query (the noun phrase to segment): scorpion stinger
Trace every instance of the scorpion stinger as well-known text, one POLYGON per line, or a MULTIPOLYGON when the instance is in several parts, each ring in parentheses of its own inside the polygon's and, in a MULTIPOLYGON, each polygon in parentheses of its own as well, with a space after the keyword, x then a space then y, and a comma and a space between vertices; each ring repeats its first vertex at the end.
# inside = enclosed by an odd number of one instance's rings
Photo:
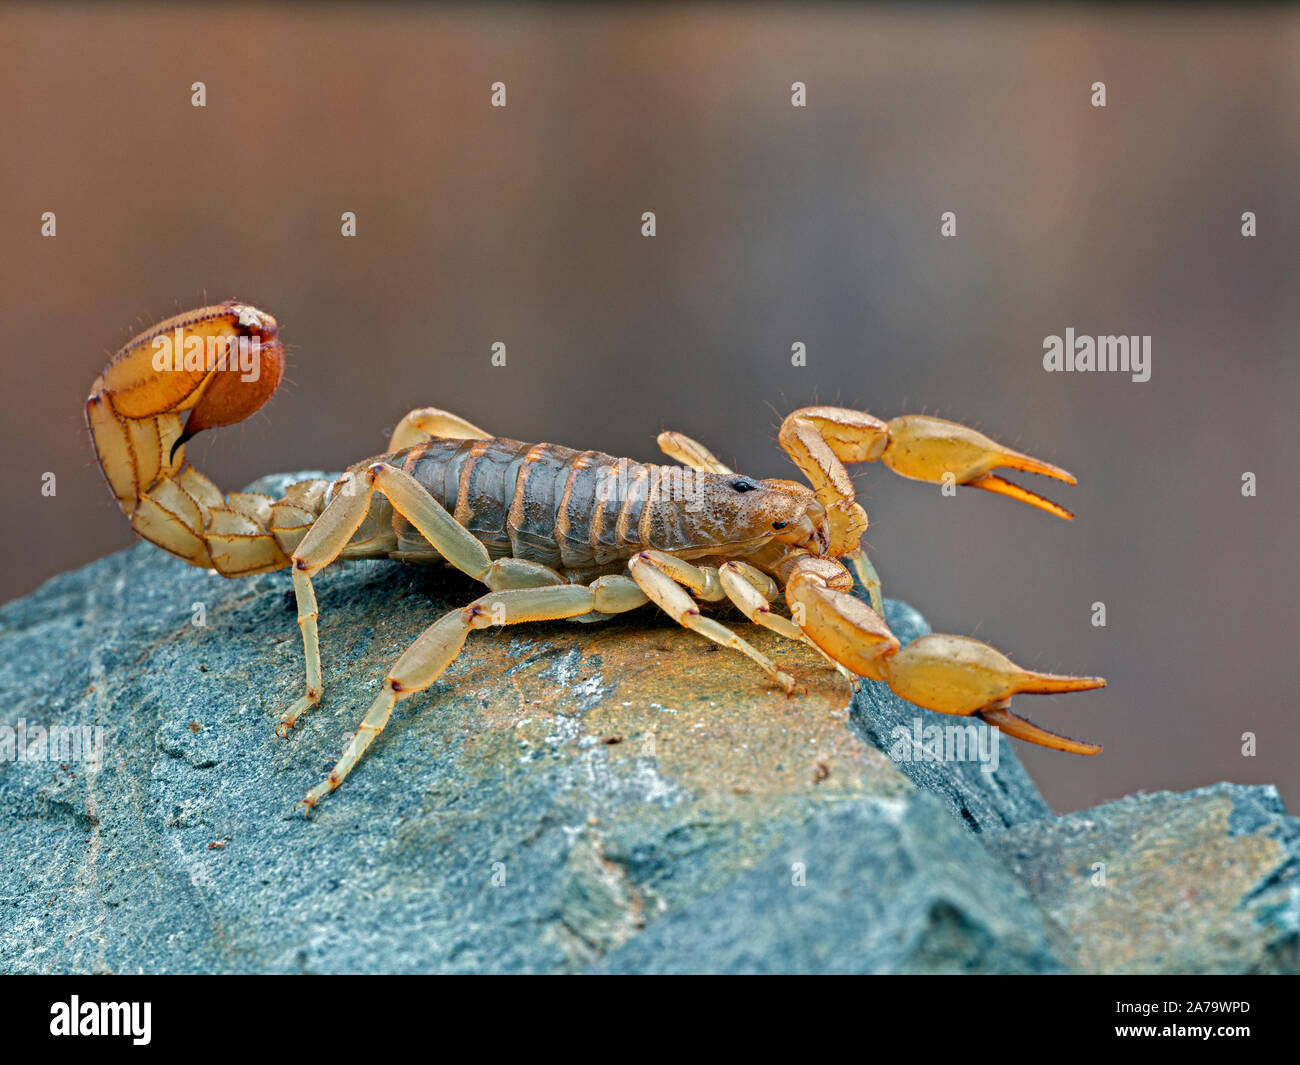
POLYGON ((204 429, 235 423, 261 408, 279 386, 283 371, 283 351, 274 317, 234 300, 175 316, 136 337, 117 352, 94 383, 85 410, 96 454, 113 493, 138 535, 193 565, 214 568, 229 577, 286 568, 289 552, 319 512, 325 481, 292 486, 280 502, 252 493, 223 494, 212 482, 184 462, 185 442, 204 429), (182 430, 182 413, 189 416, 182 430))
POLYGON ((313 575, 337 560, 371 558, 451 565, 484 584, 488 593, 434 621, 397 659, 332 771, 301 803, 308 810, 339 786, 384 729, 397 702, 431 687, 477 629, 549 619, 594 620, 653 603, 684 628, 749 658, 780 690, 794 695, 797 683, 757 647, 702 611, 702 604, 730 601, 756 626, 812 646, 846 674, 879 680, 919 706, 951 714, 974 715, 1023 740, 1082 755, 1101 748, 1048 733, 1009 711, 1014 694, 1078 691, 1103 686, 1104 680, 1024 671, 987 644, 963 637, 931 634, 902 647, 883 619, 878 579, 859 543, 868 517, 856 500, 843 463, 878 459, 906 477, 965 484, 1017 498, 1066 518, 1069 512, 991 473, 1003 466, 1074 481, 1065 471, 1008 449, 961 425, 915 415, 884 422, 866 414, 823 406, 798 410, 783 423, 779 440, 811 483, 736 475, 702 445, 678 433, 661 434, 660 447, 681 466, 663 466, 490 435, 454 414, 428 406, 412 410, 395 428, 386 453, 355 464, 333 483, 316 479, 289 486, 282 498, 222 492, 184 461, 185 442, 204 429, 231 424, 261 408, 280 383, 284 359, 274 318, 245 304, 231 301, 171 318, 121 348, 96 381, 85 409, 97 456, 113 493, 139 535, 191 564, 234 576, 291 567, 304 653, 305 692, 282 713, 277 731, 285 736, 324 695, 313 575), (851 595, 855 581, 846 560, 866 585, 875 609, 851 595), (771 606, 783 593, 792 617, 775 614, 771 606))

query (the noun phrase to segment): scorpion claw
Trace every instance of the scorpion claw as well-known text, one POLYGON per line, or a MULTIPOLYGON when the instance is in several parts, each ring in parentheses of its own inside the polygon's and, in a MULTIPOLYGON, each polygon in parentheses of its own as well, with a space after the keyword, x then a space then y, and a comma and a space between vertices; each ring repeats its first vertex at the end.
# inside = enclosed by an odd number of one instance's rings
POLYGON ((1045 476, 1073 485, 1077 479, 1066 470, 1006 447, 968 427, 942 419, 921 415, 906 415, 888 422, 889 439, 879 459, 901 476, 942 484, 948 477, 960 484, 1007 496, 1067 520, 1074 516, 1059 505, 992 473, 997 468, 1013 469, 1045 476))
POLYGON ((1044 729, 1010 711, 1008 698, 1004 704, 987 707, 974 715, 991 725, 995 726, 1008 735, 1030 743, 1069 753, 1084 755, 1096 755, 1104 749, 1099 745, 1078 741, 1044 729))
POLYGON ((1049 732, 1012 713, 1009 708, 1012 695, 1077 692, 1105 687, 1104 678, 1042 673, 1024 669, 988 645, 971 638, 933 633, 919 638, 882 662, 882 671, 891 688, 906 699, 921 706, 944 713, 976 716, 1015 737, 1038 745, 1087 756, 1099 753, 1102 747, 1078 741, 1049 732))
POLYGON ((815 559, 802 563, 786 587, 786 598, 802 631, 835 662, 861 677, 884 682, 901 698, 932 711, 963 716, 976 716, 1013 737, 1042 746, 1080 755, 1096 755, 1103 748, 1052 733, 1010 712, 1011 696, 1085 691, 1106 686, 1104 678, 1043 673, 1022 668, 989 645, 967 637, 941 634, 925 634, 903 647, 878 613, 853 596, 828 587, 817 573, 815 559))
POLYGON ((1074 514, 1057 503, 1021 486, 990 473, 980 476, 966 483, 970 486, 1009 497, 1067 520, 1073 520, 1074 514))

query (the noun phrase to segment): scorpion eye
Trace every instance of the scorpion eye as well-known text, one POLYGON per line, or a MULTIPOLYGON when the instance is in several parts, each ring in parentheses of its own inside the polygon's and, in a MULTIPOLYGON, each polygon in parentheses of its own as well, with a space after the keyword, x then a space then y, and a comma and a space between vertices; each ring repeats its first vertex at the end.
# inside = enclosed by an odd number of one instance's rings
POLYGON ((749 477, 740 477, 731 482, 731 486, 737 491, 742 493, 758 489, 760 485, 749 477))
POLYGON ((786 528, 789 523, 784 521, 778 521, 772 523, 772 528, 775 530, 782 530, 786 528))

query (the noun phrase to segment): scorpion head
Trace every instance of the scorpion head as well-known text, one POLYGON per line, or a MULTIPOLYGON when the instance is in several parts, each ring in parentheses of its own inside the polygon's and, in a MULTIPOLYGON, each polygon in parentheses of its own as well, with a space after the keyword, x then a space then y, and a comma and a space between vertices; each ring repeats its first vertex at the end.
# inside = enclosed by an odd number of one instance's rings
POLYGON ((774 540, 800 547, 815 555, 826 555, 831 545, 831 531, 826 512, 808 487, 797 482, 778 479, 759 480, 738 474, 711 474, 698 474, 692 504, 687 509, 694 531, 702 542, 735 546, 755 545, 774 540))

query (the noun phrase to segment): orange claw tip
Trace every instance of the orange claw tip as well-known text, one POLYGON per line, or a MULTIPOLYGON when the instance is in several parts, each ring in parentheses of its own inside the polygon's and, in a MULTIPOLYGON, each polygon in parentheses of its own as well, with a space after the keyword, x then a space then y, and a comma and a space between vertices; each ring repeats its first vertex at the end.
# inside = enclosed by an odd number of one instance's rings
POLYGON ((1000 455, 1001 460, 998 465, 1004 467, 1032 473, 1056 479, 1071 485, 1077 484, 1077 479, 1068 471, 1062 468, 1019 452, 1007 450, 1000 455))
MULTIPOLYGON (((990 473, 975 478, 966 483, 971 487, 977 488, 1017 500, 1066 520, 1073 520, 1074 515, 1064 507, 1030 490, 990 473)), ((1072 477, 1068 483, 1075 483, 1072 477)))
POLYGON ((1041 673, 1025 670, 1016 690, 1021 693, 1040 694, 1066 693, 1099 689, 1107 686, 1104 678, 1041 673))
MULTIPOLYGON (((1008 735, 1033 744, 1064 752, 1087 756, 1097 755, 1103 750, 1102 746, 1072 739, 1044 729, 1013 713, 1008 708, 988 707, 975 714, 989 724, 995 726, 1008 735)), ((1090 687, 1105 686, 1103 682, 1090 687)), ((1081 690, 1077 689, 1059 689, 1064 690, 1081 690)), ((1095 680, 1100 678, 1087 678, 1095 680)))

